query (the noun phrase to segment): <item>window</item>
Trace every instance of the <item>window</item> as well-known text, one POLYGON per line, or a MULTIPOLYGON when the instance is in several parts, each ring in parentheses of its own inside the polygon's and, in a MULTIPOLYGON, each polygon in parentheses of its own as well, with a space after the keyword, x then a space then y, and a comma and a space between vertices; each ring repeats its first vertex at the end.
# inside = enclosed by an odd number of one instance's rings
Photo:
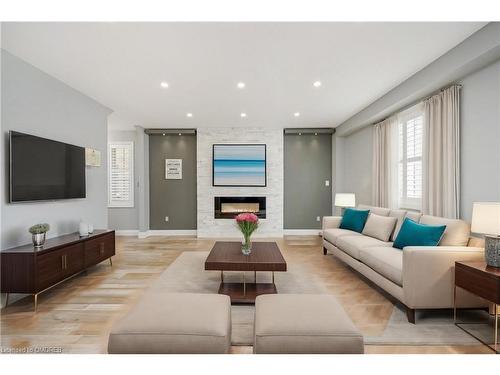
POLYGON ((134 184, 133 155, 133 142, 114 142, 108 144, 108 207, 134 207, 134 184))
POLYGON ((399 192, 399 204, 400 208, 415 209, 421 210, 422 188, 422 155, 423 133, 423 114, 420 107, 414 107, 398 116, 399 136, 398 144, 399 148, 398 178, 399 192))

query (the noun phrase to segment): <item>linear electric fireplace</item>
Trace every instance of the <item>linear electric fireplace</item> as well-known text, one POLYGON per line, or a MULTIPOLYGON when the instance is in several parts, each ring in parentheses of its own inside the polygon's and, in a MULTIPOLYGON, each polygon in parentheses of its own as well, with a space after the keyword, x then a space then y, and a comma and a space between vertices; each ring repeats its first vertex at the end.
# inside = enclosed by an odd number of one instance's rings
POLYGON ((215 219, 234 219, 234 217, 240 213, 247 212, 255 213, 260 218, 266 218, 266 197, 214 197, 214 215, 215 219))

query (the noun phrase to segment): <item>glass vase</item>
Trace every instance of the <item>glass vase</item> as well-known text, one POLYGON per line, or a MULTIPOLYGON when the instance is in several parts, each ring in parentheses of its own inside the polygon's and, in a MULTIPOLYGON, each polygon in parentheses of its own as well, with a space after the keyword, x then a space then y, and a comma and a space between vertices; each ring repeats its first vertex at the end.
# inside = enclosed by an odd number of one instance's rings
POLYGON ((245 255, 250 255, 252 248, 252 244, 250 238, 245 238, 243 242, 242 243, 242 253, 245 255))

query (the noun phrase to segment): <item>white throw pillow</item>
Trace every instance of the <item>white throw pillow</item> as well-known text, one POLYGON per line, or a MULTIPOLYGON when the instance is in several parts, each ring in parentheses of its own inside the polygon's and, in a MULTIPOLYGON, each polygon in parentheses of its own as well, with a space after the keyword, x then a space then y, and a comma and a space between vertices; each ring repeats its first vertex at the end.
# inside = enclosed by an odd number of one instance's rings
POLYGON ((382 216, 370 213, 363 230, 362 234, 375 238, 385 242, 388 242, 391 235, 395 227, 397 220, 398 219, 394 217, 382 216))

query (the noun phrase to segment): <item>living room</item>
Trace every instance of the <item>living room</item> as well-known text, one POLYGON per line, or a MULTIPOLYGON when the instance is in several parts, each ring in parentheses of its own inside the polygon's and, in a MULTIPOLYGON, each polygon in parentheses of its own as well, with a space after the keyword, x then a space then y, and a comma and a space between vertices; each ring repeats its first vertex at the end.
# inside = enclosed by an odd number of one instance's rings
POLYGON ((66 22, 29 22, 0 18, 1 56, 1 278, 1 354, 100 354, 143 361, 137 354, 163 354, 174 360, 176 354, 254 354, 258 358, 286 358, 259 354, 324 354, 329 360, 371 357, 362 354, 499 354, 500 256, 500 26, 492 13, 486 22, 464 17, 436 22, 367 22, 351 18, 341 22, 256 22, 137 22, 73 22, 72 17, 59 19, 66 22))

